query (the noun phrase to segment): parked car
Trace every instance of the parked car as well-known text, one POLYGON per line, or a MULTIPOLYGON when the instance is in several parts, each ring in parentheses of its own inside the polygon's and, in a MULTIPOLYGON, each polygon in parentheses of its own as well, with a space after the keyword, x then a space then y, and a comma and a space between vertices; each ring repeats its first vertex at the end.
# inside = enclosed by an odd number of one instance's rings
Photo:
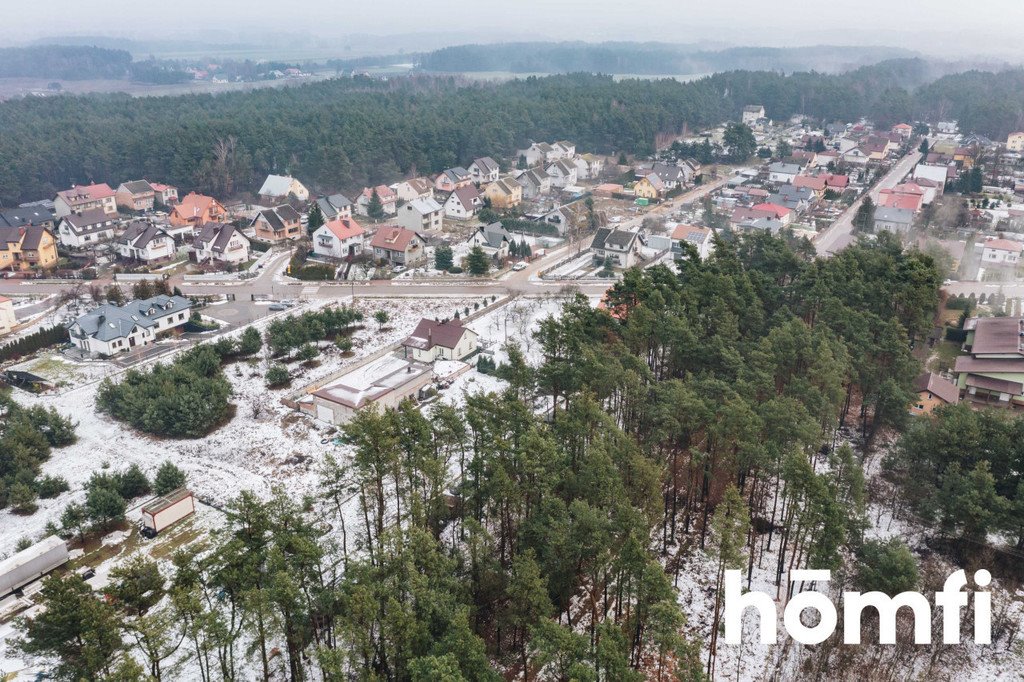
POLYGON ((512 270, 517 271, 521 271, 525 269, 526 269, 527 265, 525 262, 519 262, 514 265, 513 264, 512 270))
POLYGON ((402 265, 398 265, 393 268, 393 272, 396 273, 400 273, 405 271, 406 267, 402 265))

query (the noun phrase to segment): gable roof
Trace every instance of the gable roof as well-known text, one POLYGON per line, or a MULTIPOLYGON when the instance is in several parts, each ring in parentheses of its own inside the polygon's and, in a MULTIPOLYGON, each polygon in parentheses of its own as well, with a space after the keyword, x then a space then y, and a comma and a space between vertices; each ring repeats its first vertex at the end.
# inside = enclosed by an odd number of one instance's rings
POLYGON ((984 242, 983 248, 1013 252, 1014 253, 1021 253, 1024 249, 1024 245, 1020 242, 1007 239, 992 239, 984 242))
POLYGON ((453 320, 443 323, 423 317, 418 324, 413 333, 402 342, 403 346, 410 347, 420 350, 430 350, 436 346, 449 349, 454 349, 469 329, 463 327, 460 320, 453 320))
POLYGON ((697 226, 683 224, 679 224, 674 228, 671 238, 674 240, 683 240, 699 246, 710 238, 712 231, 708 228, 697 226))
POLYGON ((479 200, 480 194, 476 187, 472 185, 467 185, 453 191, 449 197, 449 201, 453 196, 463 207, 470 208, 474 206, 474 200, 479 200))
POLYGON ((512 235, 505 229, 500 221, 496 221, 480 227, 473 236, 480 234, 486 242, 489 247, 497 249, 501 248, 503 242, 507 241, 511 243, 513 239, 512 235))
POLYGON ((316 202, 320 209, 325 219, 329 220, 338 216, 344 208, 351 206, 352 202, 347 197, 339 193, 317 199, 316 202))
POLYGON ((58 192, 57 196, 62 199, 70 206, 91 201, 94 201, 115 196, 115 192, 105 182, 96 184, 75 186, 70 189, 58 192))
POLYGON ((609 246, 614 246, 620 249, 624 250, 631 246, 638 236, 639 233, 611 228, 598 228, 595 233, 591 248, 598 249, 603 249, 609 246))
POLYGON ((152 241, 160 237, 170 238, 163 229, 153 224, 141 221, 133 221, 117 241, 121 244, 126 244, 135 248, 142 249, 146 248, 152 241))
POLYGON ((950 404, 957 404, 959 401, 959 389, 956 385, 940 376, 932 373, 924 373, 916 378, 913 385, 915 392, 929 392, 950 404))
POLYGON ((753 206, 751 210, 766 212, 774 215, 778 218, 781 218, 791 213, 791 209, 777 204, 769 203, 761 203, 753 206))
POLYGON ((420 197, 405 204, 409 209, 417 211, 421 215, 428 215, 443 210, 441 205, 431 197, 420 197))
POLYGON ((49 233, 47 229, 41 226, 33 226, 18 228, 24 231, 24 236, 21 242, 21 249, 30 251, 38 249, 44 235, 49 233))
POLYGON ((285 176, 270 174, 257 194, 262 196, 273 197, 282 197, 286 196, 291 192, 292 186, 296 181, 292 176, 285 176))
POLYGON ((379 185, 374 187, 367 187, 362 190, 361 197, 370 201, 375 190, 379 199, 384 203, 392 202, 397 200, 397 193, 388 186, 386 185, 379 185))
POLYGON ((206 215, 217 202, 214 198, 192 192, 183 197, 174 208, 172 212, 186 220, 206 215))
POLYGON ((339 218, 325 223, 322 227, 327 229, 341 241, 361 236, 365 233, 364 229, 354 220, 346 218, 339 218))
POLYGON ((509 195, 514 194, 516 188, 522 187, 513 179, 509 177, 502 177, 490 184, 487 189, 495 188, 504 194, 509 195))
POLYGON ((826 178, 821 176, 813 176, 799 175, 794 178, 793 186, 797 188, 807 188, 816 191, 824 190, 826 183, 826 178))
POLYGON ((473 161, 471 165, 476 165, 483 174, 488 174, 500 171, 499 164, 490 157, 481 157, 473 161))
POLYGON ((100 208, 85 210, 79 214, 70 214, 62 219, 62 223, 66 224, 74 233, 78 235, 110 228, 116 217, 108 214, 100 208))
POLYGON ((370 243, 371 247, 385 250, 405 252, 410 244, 418 235, 413 231, 397 226, 382 226, 377 230, 370 243))
POLYGON ((406 184, 414 193, 422 195, 431 192, 433 188, 433 183, 428 178, 422 177, 416 177, 397 184, 406 184))
POLYGON ((227 247, 232 237, 236 233, 236 228, 230 224, 210 222, 204 224, 194 239, 193 244, 194 248, 201 250, 210 250, 216 252, 223 252, 227 247))
POLYGON ((299 221, 301 216, 292 206, 286 204, 279 206, 260 210, 257 216, 252 222, 255 222, 261 218, 270 225, 274 232, 278 232, 287 229, 287 223, 295 223, 299 221))

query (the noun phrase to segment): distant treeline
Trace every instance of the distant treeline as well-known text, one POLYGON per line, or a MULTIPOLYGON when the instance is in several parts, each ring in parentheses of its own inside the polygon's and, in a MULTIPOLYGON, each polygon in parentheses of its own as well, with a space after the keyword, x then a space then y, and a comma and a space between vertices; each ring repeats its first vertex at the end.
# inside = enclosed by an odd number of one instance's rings
POLYGON ((343 78, 293 88, 155 98, 132 98, 124 95, 30 98, 0 103, 0 201, 11 202, 48 197, 71 184, 92 181, 115 183, 142 176, 225 197, 256 189, 268 172, 291 172, 316 191, 351 190, 408 174, 434 172, 485 154, 508 161, 529 140, 571 139, 583 150, 651 154, 657 134, 693 129, 737 118, 744 104, 761 103, 777 121, 798 113, 829 121, 850 121, 866 116, 885 126, 903 120, 956 118, 964 129, 1000 138, 1024 125, 1024 70, 996 74, 974 71, 941 78, 928 84, 929 66, 920 60, 893 60, 839 75, 733 71, 682 84, 672 79, 615 81, 609 76, 576 74, 493 83, 424 76, 391 79, 343 78))
POLYGON ((748 47, 717 50, 701 50, 695 46, 660 43, 611 42, 600 43, 567 42, 524 42, 483 45, 463 45, 444 48, 419 56, 420 68, 427 71, 448 72, 570 73, 577 72, 650 75, 667 74, 700 74, 731 70, 780 70, 786 72, 811 69, 829 72, 848 70, 883 60, 911 56, 911 52, 899 48, 823 46, 790 48, 748 47))
POLYGON ((81 46, 40 45, 40 46, 5 48, 0 49, 0 77, 47 78, 66 80, 118 79, 125 78, 133 59, 126 50, 81 46))

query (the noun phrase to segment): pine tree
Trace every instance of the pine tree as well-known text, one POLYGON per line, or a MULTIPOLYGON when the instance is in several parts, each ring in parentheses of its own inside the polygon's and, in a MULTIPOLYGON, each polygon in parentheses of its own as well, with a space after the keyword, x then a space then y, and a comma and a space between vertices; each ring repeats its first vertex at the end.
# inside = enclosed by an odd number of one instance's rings
POLYGON ((169 461, 164 461, 158 469, 154 482, 154 492, 158 495, 162 496, 186 485, 187 478, 185 472, 169 461))
POLYGON ((871 232, 874 228, 874 220, 875 206, 874 202, 870 196, 866 196, 861 203, 857 210, 853 219, 853 225, 857 230, 865 232, 871 232))
POLYGON ((32 618, 21 621, 17 626, 24 638, 17 644, 25 654, 51 656, 57 660, 55 670, 59 678, 71 680, 93 680, 102 678, 109 672, 115 655, 122 647, 118 618, 112 606, 103 600, 97 599, 90 586, 76 574, 72 573, 64 577, 53 575, 44 581, 39 601, 44 608, 32 618))
POLYGON ((309 210, 307 218, 307 227, 309 235, 311 235, 320 227, 325 223, 324 216, 318 203, 314 202, 309 210))
POLYGON ((712 537, 716 549, 715 554, 718 566, 716 579, 715 604, 707 669, 708 676, 714 678, 714 661, 716 654, 725 573, 726 569, 742 569, 744 565, 744 548, 750 528, 749 512, 745 502, 737 489, 730 485, 726 490, 714 513, 711 523, 712 537))
POLYGON ((453 266, 453 250, 448 244, 443 244, 436 247, 434 254, 435 260, 435 269, 442 271, 449 271, 453 266))
POLYGON ((490 260, 480 246, 474 246, 467 257, 467 265, 469 273, 473 275, 486 275, 490 268, 490 260))
POLYGON ((374 220, 379 220, 383 219, 385 215, 382 202, 375 187, 367 205, 367 216, 374 220))

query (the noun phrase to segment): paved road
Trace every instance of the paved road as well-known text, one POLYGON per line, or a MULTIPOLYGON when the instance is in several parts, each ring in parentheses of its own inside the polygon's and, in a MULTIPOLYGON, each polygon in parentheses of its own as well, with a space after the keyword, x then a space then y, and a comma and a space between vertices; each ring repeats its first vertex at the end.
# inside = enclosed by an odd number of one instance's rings
MULTIPOLYGON (((818 235, 815 244, 818 255, 827 257, 843 249, 853 241, 853 220, 864 199, 863 196, 856 201, 843 213, 837 219, 831 226, 818 235)), ((890 189, 901 182, 910 172, 920 159, 922 155, 919 151, 914 151, 905 156, 867 193, 877 205, 880 197, 880 189, 890 189)))

